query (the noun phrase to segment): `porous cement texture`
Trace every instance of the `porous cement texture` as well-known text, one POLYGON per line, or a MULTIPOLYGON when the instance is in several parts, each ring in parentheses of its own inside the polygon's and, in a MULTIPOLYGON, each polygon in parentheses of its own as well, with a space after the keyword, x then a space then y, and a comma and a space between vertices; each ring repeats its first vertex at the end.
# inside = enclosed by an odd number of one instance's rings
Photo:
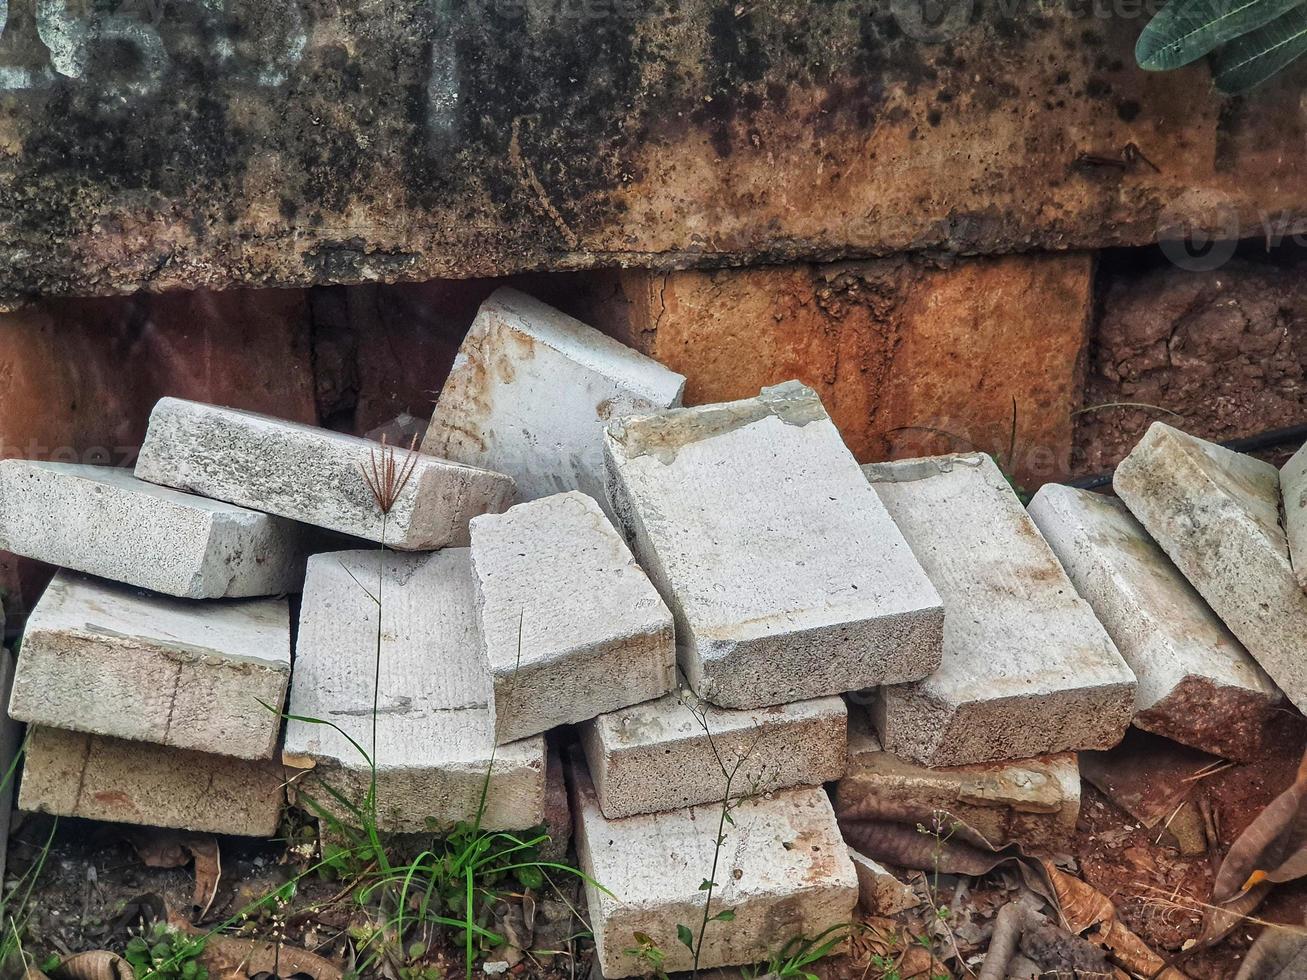
POLYGON ((799 785, 818 785, 841 777, 847 762, 847 710, 841 697, 829 697, 753 710, 721 709, 700 700, 686 687, 661 698, 601 716, 582 727, 581 739, 603 815, 611 819, 670 810, 723 799, 727 774, 732 774, 732 796, 745 796, 799 785))
POLYGON ((497 743, 510 742, 658 697, 676 686, 676 653, 672 615, 597 503, 585 494, 573 491, 517 505, 501 515, 484 515, 471 521, 471 553, 482 647, 493 680, 492 719, 497 743))
MULTIPOLYGON (((794 937, 811 937, 849 920, 858 899, 858 882, 828 798, 821 788, 783 790, 771 796, 745 801, 732 811, 733 822, 725 827, 711 910, 734 910, 733 921, 708 923, 698 964, 701 968, 758 963, 794 937)), ((603 816, 583 764, 576 764, 572 774, 573 809, 577 820, 577 852, 582 870, 608 892, 587 883, 586 891, 598 962, 606 979, 640 975, 646 966, 624 952, 636 945, 634 932, 645 933, 665 954, 664 968, 669 973, 691 969, 693 956, 678 940, 677 925, 689 926, 697 935, 707 893, 701 886, 713 866, 720 805, 711 805, 609 821, 603 816)))
POLYGON ((338 726, 293 719, 287 725, 283 759, 289 766, 314 770, 296 779, 296 790, 344 820, 358 820, 327 791, 328 785, 356 805, 368 794, 374 760, 378 825, 390 833, 447 828, 460 821, 474 821, 485 787, 487 805, 480 824, 490 830, 523 830, 543 823, 546 761, 544 739, 538 736, 495 748, 489 708, 490 678, 479 649, 469 549, 448 549, 434 553, 404 554, 371 550, 317 554, 310 559, 300 617, 289 713, 338 726), (379 611, 384 628, 378 640, 379 611))
POLYGON ((1087 603, 1081 599, 996 464, 985 454, 971 453, 869 465, 863 469, 942 596, 945 608, 943 663, 938 671, 919 683, 883 687, 873 711, 886 749, 931 766, 956 765, 1112 746, 1120 740, 1133 715, 1135 678, 1087 603))
POLYGON ((18 808, 70 817, 254 837, 272 837, 277 833, 285 797, 285 770, 275 762, 246 760, 50 728, 35 727, 29 730, 18 808))
POLYGON ((997 846, 1019 841, 1028 851, 1051 854, 1067 853, 1074 837, 1081 801, 1081 786, 1076 753, 1063 753, 1027 759, 933 769, 884 751, 866 719, 856 711, 850 714, 848 771, 835 787, 836 812, 934 827, 939 813, 962 821, 997 846))
POLYGON ((1307 672, 1302 668, 1307 646, 1307 599, 1291 566, 1288 541, 1280 521, 1280 473, 1270 464, 1204 441, 1157 421, 1116 470, 1112 486, 1137 519, 1251 655, 1299 709, 1307 708, 1307 672))
POLYGON ((939 666, 943 629, 942 601, 874 492, 870 490, 815 393, 797 381, 763 389, 757 398, 620 420, 610 425, 606 436, 611 498, 636 555, 675 614, 680 663, 690 685, 701 697, 725 708, 755 708, 922 678, 939 666))
POLYGON ((508 474, 516 481, 519 500, 527 501, 570 490, 579 490, 606 504, 602 442, 605 422, 626 415, 644 414, 680 404, 685 378, 587 325, 516 290, 501 287, 482 304, 442 389, 421 449, 427 453, 508 474))
POLYGON ((1302 588, 1307 589, 1307 444, 1304 444, 1280 470, 1283 522, 1289 548, 1291 562, 1297 580, 1302 588))
POLYGON ((291 669, 289 609, 287 599, 254 599, 203 603, 160 596, 63 570, 50 583, 28 618, 8 709, 12 716, 28 723, 249 759, 268 759, 274 756, 291 669))
POLYGON ((1270 722, 1282 708, 1284 696, 1120 501, 1105 495, 1048 483, 1034 496, 1028 511, 1081 595, 1088 602, 1138 679, 1134 725, 1217 755, 1250 761, 1270 749, 1270 722))
POLYGON ((174 398, 163 398, 155 405, 135 469, 137 478, 249 507, 387 545, 402 550, 428 550, 467 543, 467 524, 474 515, 504 510, 513 500, 513 483, 506 476, 336 432, 257 414, 174 398), (391 490, 398 493, 384 518, 369 479, 386 497, 391 490))
POLYGON ((245 597, 298 591, 303 579, 308 529, 282 518, 145 482, 121 468, 12 459, 0 461, 0 546, 17 554, 173 596, 192 598, 245 597))

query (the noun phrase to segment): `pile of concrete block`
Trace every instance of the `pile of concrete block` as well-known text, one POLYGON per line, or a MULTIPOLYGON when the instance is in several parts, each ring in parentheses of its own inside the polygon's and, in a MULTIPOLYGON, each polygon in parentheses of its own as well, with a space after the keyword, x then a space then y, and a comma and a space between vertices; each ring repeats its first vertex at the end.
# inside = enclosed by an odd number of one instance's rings
POLYGON ((155 406, 136 470, 24 460, 0 461, 0 548, 59 567, 27 619, 7 701, 9 718, 29 724, 17 805, 30 811, 228 834, 272 837, 280 824, 288 784, 280 737, 292 671, 292 622, 288 594, 301 591, 310 554, 334 532, 415 551, 466 541, 471 517, 508 506, 514 489, 510 477, 421 454, 401 454, 403 489, 386 515, 379 510, 366 474, 383 474, 394 453, 373 442, 244 412, 165 397, 155 406))
POLYGON ((1113 747, 1131 724, 1233 759, 1258 752, 1283 696, 1307 705, 1298 638, 1307 634, 1307 556, 1307 460, 1290 463, 1282 482, 1303 498, 1280 529, 1280 473, 1162 426, 1154 428, 1116 474, 1120 501, 1066 487, 1046 486, 1026 509, 993 459, 974 452, 859 467, 812 389, 790 381, 738 402, 682 407, 683 378, 581 323, 509 289, 485 302, 446 382, 419 452, 225 408, 165 398, 156 405, 135 472, 19 460, 0 462, 0 547, 61 566, 27 622, 8 712, 31 726, 18 805, 54 813, 234 834, 273 835, 286 797, 331 825, 357 823, 367 799, 384 833, 438 832, 464 822, 507 831, 546 825, 585 871, 599 966, 608 978, 639 975, 636 932, 661 947, 668 972, 694 966, 678 935, 712 911, 696 965, 703 969, 759 962, 786 940, 848 922, 856 902, 887 915, 916 903, 902 877, 843 845, 837 816, 927 824, 950 815, 990 840, 1057 854, 1070 842, 1081 801, 1076 752, 1113 747), (303 592, 295 630, 286 594, 303 592))

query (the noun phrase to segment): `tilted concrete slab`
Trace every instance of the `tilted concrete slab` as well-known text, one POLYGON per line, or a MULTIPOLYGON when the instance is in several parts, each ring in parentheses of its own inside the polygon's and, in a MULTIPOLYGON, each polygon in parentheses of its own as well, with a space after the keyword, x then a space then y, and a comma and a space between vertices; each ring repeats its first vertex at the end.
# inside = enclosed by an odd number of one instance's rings
POLYGON ((303 581, 308 529, 288 520, 136 479, 129 470, 111 467, 11 459, 0 461, 0 547, 18 554, 173 596, 199 598, 258 596, 298 591, 303 581))
POLYGON ((1269 723, 1284 703, 1276 686, 1120 501, 1109 496, 1048 483, 1034 496, 1028 511, 1081 595, 1089 603, 1137 678, 1134 725, 1213 754, 1241 760, 1258 759, 1270 746, 1269 723))
POLYGON ((1081 786, 1076 753, 1060 753, 1040 757, 933 769, 885 751, 864 715, 854 709, 850 715, 848 772, 836 785, 835 802, 837 814, 857 813, 864 817, 933 827, 938 814, 948 814, 975 829, 995 846, 1019 841, 1029 852, 1066 853, 1074 836, 1081 802, 1081 786))
POLYGON ((603 429, 609 419, 652 412, 679 405, 686 378, 587 325, 516 290, 502 287, 483 303, 441 391, 421 448, 427 453, 507 474, 515 480, 519 500, 527 501, 570 490, 579 490, 607 504, 604 488, 603 429))
POLYGON ((135 469, 137 478, 246 506, 354 536, 404 550, 426 550, 467 543, 467 522, 478 514, 504 510, 512 501, 513 483, 506 476, 398 448, 385 448, 370 440, 257 414, 174 398, 163 398, 155 405, 135 469), (364 474, 382 473, 390 462, 397 483, 403 470, 411 472, 385 520, 364 474))
POLYGON ((543 823, 546 758, 544 738, 538 736, 495 748, 489 708, 490 678, 479 649, 469 549, 448 549, 433 553, 403 554, 370 550, 317 554, 310 559, 301 610, 289 714, 332 723, 338 727, 292 719, 287 725, 283 759, 289 766, 314 770, 296 779, 295 790, 345 820, 352 817, 325 791, 324 783, 357 804, 367 795, 371 780, 369 757, 376 763, 378 825, 388 832, 413 832, 442 828, 474 819, 489 772, 484 828, 522 830, 543 823), (385 624, 378 657, 378 605, 385 624))
POLYGON ((29 730, 18 807, 23 810, 98 820, 182 829, 198 832, 272 838, 277 833, 285 797, 285 770, 277 762, 242 760, 170 747, 35 726, 29 730))
POLYGON ((664 811, 721 800, 725 794, 726 773, 733 773, 732 796, 749 796, 794 786, 818 785, 841 777, 847 762, 847 711, 842 698, 828 697, 753 710, 721 709, 698 699, 687 687, 658 699, 600 716, 582 728, 581 739, 600 806, 608 819, 664 811))
POLYGON ((1307 443, 1284 464, 1280 471, 1283 523, 1295 576, 1300 586, 1307 590, 1307 443))
MULTIPOLYGON (((769 797, 746 800, 732 811, 734 823, 726 825, 711 910, 734 910, 733 921, 709 923, 703 940, 699 968, 758 963, 795 936, 811 937, 849 920, 859 895, 856 876, 827 795, 821 788, 783 790, 769 797)), ((701 885, 712 868, 721 805, 710 805, 615 820, 604 818, 583 763, 575 762, 572 773, 573 810, 577 820, 577 853, 582 870, 609 893, 587 884, 586 891, 598 962, 606 979, 640 975, 645 965, 624 952, 635 945, 634 932, 646 933, 665 954, 664 968, 670 973, 691 969, 693 957, 676 936, 680 923, 697 930, 707 896, 701 885)))
POLYGON ((850 847, 848 851, 855 870, 860 892, 859 904, 867 913, 876 916, 891 917, 921 904, 921 900, 911 885, 902 881, 882 865, 850 847))
POLYGON ((510 742, 658 697, 676 686, 676 653, 672 615, 614 527, 592 497, 573 491, 516 505, 501 515, 482 515, 471 522, 471 551, 481 643, 493 682, 491 717, 497 743, 510 742))
POLYGON ((1287 539, 1280 522, 1280 474, 1272 465, 1202 440, 1156 421, 1114 473, 1113 488, 1138 520, 1240 642, 1298 708, 1307 708, 1307 598, 1293 573, 1287 539))
POLYGON ((939 670, 919 683, 883 687, 872 711, 888 750, 931 766, 956 765, 1110 746, 1120 740, 1133 714, 1135 678, 1087 603, 1081 599, 996 464, 986 454, 973 453, 873 464, 863 469, 944 599, 945 613, 943 661, 939 670))
POLYGON ((613 502, 635 553, 675 615, 681 667, 691 687, 702 697, 722 707, 748 709, 922 678, 939 666, 944 615, 939 596, 874 492, 870 490, 815 393, 797 381, 763 389, 756 398, 614 421, 605 434, 613 502))
POLYGON ((266 759, 274 757, 291 669, 289 603, 284 597, 203 603, 160 596, 63 570, 50 583, 27 620, 9 707, 11 716, 28 723, 249 759, 266 759))

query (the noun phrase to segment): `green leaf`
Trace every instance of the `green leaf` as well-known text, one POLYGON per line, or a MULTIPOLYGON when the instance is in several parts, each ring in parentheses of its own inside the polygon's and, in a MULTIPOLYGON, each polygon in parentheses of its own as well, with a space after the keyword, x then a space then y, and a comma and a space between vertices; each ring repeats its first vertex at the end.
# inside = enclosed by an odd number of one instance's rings
POLYGON ((515 869, 515 874, 520 883, 527 889, 538 890, 543 886, 544 880, 544 875, 542 871, 539 867, 532 865, 528 865, 515 869))
POLYGON ((683 924, 678 924, 677 929, 677 936, 682 945, 693 952, 693 934, 689 928, 683 924))
POLYGON ((1227 94, 1236 94, 1253 88, 1265 81, 1307 52, 1307 5, 1301 4, 1285 15, 1233 41, 1218 54, 1215 67, 1215 82, 1218 89, 1227 94))
POLYGON ((716 886, 714 882, 708 879, 704 879, 697 890, 706 891, 716 886))
POLYGON ((1299 4, 1303 0, 1168 0, 1166 6, 1146 25, 1137 42, 1135 53, 1139 66, 1146 70, 1167 70, 1180 67, 1202 57, 1220 45, 1246 34, 1276 19, 1299 4))
POLYGON ((648 934, 644 932, 636 931, 633 935, 637 943, 642 945, 653 946, 654 944, 652 937, 648 934))
POLYGON ((735 910, 731 909, 724 909, 716 914, 714 917, 714 921, 731 922, 735 920, 735 910))

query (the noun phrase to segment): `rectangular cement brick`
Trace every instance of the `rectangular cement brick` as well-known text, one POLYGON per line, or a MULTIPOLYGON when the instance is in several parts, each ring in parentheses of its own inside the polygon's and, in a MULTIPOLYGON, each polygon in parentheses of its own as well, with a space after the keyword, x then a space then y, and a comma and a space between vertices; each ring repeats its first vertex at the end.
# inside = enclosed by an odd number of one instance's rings
MULTIPOLYGON (((436 553, 402 554, 369 550, 317 554, 310 559, 302 603, 289 713, 334 722, 376 761, 378 825, 388 832, 415 832, 443 828, 475 818, 487 772, 491 771, 484 828, 521 831, 544 822, 545 740, 538 736, 505 745, 495 750, 489 707, 490 681, 479 647, 469 549, 447 549, 436 553), (378 607, 378 597, 385 623, 376 687, 378 607)), ((297 780, 297 791, 345 820, 350 816, 325 790, 324 782, 357 804, 367 794, 371 777, 368 761, 340 731, 326 725, 291 719, 287 725, 283 759, 288 765, 315 771, 297 780)))
POLYGON ((50 728, 31 728, 29 732, 18 808, 63 816, 182 829, 197 832, 262 837, 276 836, 285 799, 285 770, 275 762, 246 760, 50 728))
POLYGON ((9 710, 12 717, 35 724, 250 759, 273 758, 291 669, 289 606, 285 598, 202 603, 154 595, 79 574, 60 571, 42 594, 26 624, 9 710))
POLYGON ((659 699, 603 715, 583 727, 581 738, 601 809, 609 819, 670 810, 721 800, 724 794, 723 764, 729 772, 741 763, 733 783, 733 796, 754 795, 799 785, 817 785, 840 778, 847 762, 847 710, 842 698, 829 697, 755 710, 720 709, 699 700, 686 687, 659 699), (700 721, 706 722, 712 741, 700 721))
POLYGON ((882 688, 874 710, 882 740, 888 750, 931 766, 957 765, 1116 745, 1133 715, 1135 680, 1088 604, 1082 600, 999 469, 987 454, 973 453, 867 465, 865 473, 943 597, 945 612, 943 661, 938 671, 921 682, 882 688))
POLYGON ((853 864, 859 885, 860 895, 860 906, 870 915, 891 917, 921 904, 921 900, 912 887, 889 872, 884 866, 850 847, 849 856, 853 864))
MULTIPOLYGON (((712 909, 734 911, 734 921, 708 924, 699 965, 703 968, 758 963, 795 936, 813 937, 833 926, 849 922, 859 894, 856 876, 825 791, 819 788, 783 790, 772 796, 744 801, 733 812, 734 825, 726 826, 712 909)), ((712 869, 720 806, 710 805, 615 820, 604 818, 584 765, 573 767, 573 809, 577 819, 577 850, 582 870, 609 893, 587 884, 586 890, 599 967, 608 980, 641 974, 644 965, 623 952, 636 945, 635 932, 646 933, 666 955, 664 967, 668 973, 691 969, 693 957, 677 938, 678 923, 697 932, 707 894, 700 886, 712 869)))
POLYGON ((1019 841, 1028 851, 1048 854, 1065 852, 1074 837, 1081 799, 1081 786, 1076 753, 1062 753, 1034 758, 947 768, 930 768, 884 751, 865 717, 855 711, 850 714, 848 772, 836 785, 835 801, 837 814, 859 813, 866 817, 931 827, 937 813, 946 813, 974 828, 997 846, 1019 841))
POLYGON ((364 475, 392 456, 396 471, 409 464, 410 453, 402 448, 387 448, 369 440, 252 413, 167 397, 156 403, 134 473, 140 479, 222 500, 378 542, 403 550, 426 550, 467 543, 467 524, 474 515, 504 510, 513 498, 513 482, 506 476, 419 453, 412 454, 412 474, 384 522, 364 475))
POLYGON ((1117 469, 1112 483, 1116 493, 1223 622, 1299 709, 1307 709, 1307 671, 1303 668, 1307 634, 1307 599, 1293 572, 1286 535, 1280 524, 1280 474, 1271 464, 1215 445, 1156 421, 1117 469))
POLYGON ((471 553, 482 647, 493 680, 492 719, 497 742, 509 742, 663 695, 676 685, 676 653, 672 615, 618 533, 593 498, 573 491, 517 505, 500 515, 482 515, 471 522, 471 553))
POLYGON ((941 599, 876 495, 870 489, 814 392, 796 381, 764 389, 757 398, 619 420, 608 427, 606 441, 613 503, 636 554, 675 615, 681 665, 691 687, 702 697, 722 707, 753 708, 925 677, 939 665, 944 620, 941 599))
POLYGON ((511 288, 500 288, 481 307, 440 394, 422 446, 424 452, 508 474, 516 481, 519 500, 527 501, 569 490, 579 490, 605 503, 602 440, 605 421, 625 415, 644 414, 680 404, 685 378, 591 327, 511 288))
POLYGON ((173 596, 189 598, 245 597, 298 591, 303 579, 308 529, 284 519, 145 482, 120 468, 14 459, 0 462, 0 548, 28 557, 173 596))
POLYGON ((1134 725, 1213 754, 1248 761, 1261 757, 1272 736, 1267 726, 1284 702, 1278 689, 1119 500, 1107 496, 1048 483, 1035 495, 1028 510, 1082 597, 1088 601, 1138 680, 1134 725))

